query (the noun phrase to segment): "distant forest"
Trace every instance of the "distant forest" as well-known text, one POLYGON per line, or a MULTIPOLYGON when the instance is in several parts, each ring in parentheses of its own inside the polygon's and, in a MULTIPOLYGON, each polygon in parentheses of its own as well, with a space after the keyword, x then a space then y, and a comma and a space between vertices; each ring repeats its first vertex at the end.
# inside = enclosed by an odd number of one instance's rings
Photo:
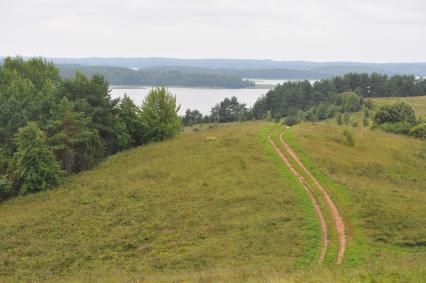
POLYGON ((253 82, 242 79, 236 75, 226 74, 218 72, 206 71, 201 71, 197 69, 166 69, 145 69, 135 70, 128 68, 104 66, 65 65, 59 65, 60 75, 64 78, 70 78, 74 76, 77 69, 87 76, 92 76, 96 74, 100 74, 112 85, 138 85, 161 86, 175 86, 198 87, 233 88, 247 88, 256 86, 253 82))

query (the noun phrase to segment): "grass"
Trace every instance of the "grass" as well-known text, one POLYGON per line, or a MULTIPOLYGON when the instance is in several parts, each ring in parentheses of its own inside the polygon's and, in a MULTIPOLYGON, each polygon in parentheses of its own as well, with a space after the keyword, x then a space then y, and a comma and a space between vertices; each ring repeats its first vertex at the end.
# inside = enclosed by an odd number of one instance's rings
MULTIPOLYGON (((390 134, 360 126, 351 128, 355 142, 353 146, 347 145, 342 133, 347 126, 338 126, 333 120, 314 124, 302 124, 285 131, 285 139, 298 154, 305 165, 328 190, 344 219, 348 238, 346 254, 343 266, 335 267, 334 260, 337 247, 332 245, 323 266, 315 265, 321 241, 318 221, 305 191, 275 153, 267 140, 269 132, 278 145, 278 136, 282 128, 277 124, 260 122, 238 123, 211 127, 197 126, 198 130, 188 129, 176 139, 145 146, 114 155, 94 169, 67 179, 64 186, 54 190, 16 198, 0 205, 0 282, 28 281, 81 282, 127 281, 136 282, 347 282, 422 282, 426 275, 426 142, 412 138, 390 134)), ((336 237, 331 230, 330 238, 336 237)))
POLYGON ((367 276, 377 280, 419 282, 426 274, 426 211, 424 207, 426 200, 426 161, 421 154, 426 146, 424 142, 408 137, 392 135, 376 130, 360 127, 352 129, 356 141, 353 147, 346 145, 342 133, 344 126, 338 126, 332 123, 301 124, 286 133, 286 138, 299 154, 308 167, 330 191, 338 206, 351 224, 352 236, 347 252, 350 262, 345 264, 346 270, 342 276, 355 272, 361 276, 367 276))
POLYGON ((96 168, 68 179, 63 187, 50 191, 16 198, 0 205, 0 281, 102 281, 116 279, 159 281, 180 280, 184 279, 220 281, 261 277, 266 274, 284 273, 300 269, 312 263, 316 254, 319 228, 312 208, 296 182, 277 160, 266 141, 269 124, 259 122, 228 125, 194 132, 188 131, 173 140, 145 146, 112 156, 96 168))

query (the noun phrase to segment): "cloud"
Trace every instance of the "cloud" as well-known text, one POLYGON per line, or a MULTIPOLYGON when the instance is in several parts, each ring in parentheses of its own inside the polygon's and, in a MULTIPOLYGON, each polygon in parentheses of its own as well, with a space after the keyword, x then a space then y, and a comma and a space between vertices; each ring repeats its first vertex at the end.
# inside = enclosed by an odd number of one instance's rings
POLYGON ((0 0, 0 33, 2 37, 0 55, 12 55, 16 54, 73 57, 100 56, 160 56, 194 58, 199 57, 269 58, 285 60, 316 60, 321 61, 336 60, 373 61, 426 61, 426 40, 423 35, 426 31, 426 2, 422 0, 407 0, 403 1, 389 0, 352 1, 342 0, 300 0, 296 1, 282 0, 202 0, 119 0, 0 0))

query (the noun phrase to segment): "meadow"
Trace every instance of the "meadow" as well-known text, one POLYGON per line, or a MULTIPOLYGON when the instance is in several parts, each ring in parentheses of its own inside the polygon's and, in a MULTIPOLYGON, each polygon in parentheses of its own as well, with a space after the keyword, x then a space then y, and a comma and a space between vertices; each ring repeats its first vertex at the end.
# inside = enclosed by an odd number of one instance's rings
POLYGON ((306 197, 291 178, 284 178, 278 162, 273 162, 273 155, 268 153, 263 135, 268 128, 264 122, 237 124, 206 128, 198 132, 188 131, 175 139, 140 147, 110 157, 96 168, 67 179, 62 187, 54 190, 16 198, 0 205, 0 281, 28 280, 45 281, 102 281, 114 278, 151 281, 196 278, 218 279, 226 275, 226 279, 255 277, 259 275, 295 270, 312 262, 317 254, 318 228, 312 209, 307 203, 306 197))
MULTIPOLYGON (((187 282, 421 282, 426 276, 426 145, 424 141, 404 136, 395 135, 361 126, 355 127, 337 124, 333 119, 322 122, 301 124, 287 129, 278 123, 248 122, 187 128, 177 138, 136 148, 111 156, 95 168, 66 179, 61 187, 53 190, 16 198, 0 204, 0 282, 9 282, 33 280, 47 282, 187 282), (347 247, 342 266, 335 265, 337 231, 330 229, 330 246, 323 264, 317 263, 321 243, 319 221, 303 187, 279 158, 267 139, 269 133, 278 145, 281 131, 287 143, 296 151, 303 163, 328 191, 341 213, 346 227, 347 247), (351 129, 355 142, 352 147, 346 143, 343 134, 344 129, 351 129)), ((407 99, 422 116, 424 98, 407 99)), ((326 222, 332 227, 330 216, 325 208, 326 222)), ((326 206, 316 192, 321 208, 326 206)), ((352 117, 357 120, 361 115, 357 114, 352 117)))

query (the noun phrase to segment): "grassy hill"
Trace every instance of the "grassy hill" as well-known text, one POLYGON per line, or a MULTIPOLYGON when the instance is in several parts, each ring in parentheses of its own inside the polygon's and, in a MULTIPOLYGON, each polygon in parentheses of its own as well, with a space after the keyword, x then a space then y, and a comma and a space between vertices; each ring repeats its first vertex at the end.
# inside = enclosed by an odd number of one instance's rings
MULTIPOLYGON (((346 126, 338 126, 333 120, 319 123, 308 123, 285 129, 277 124, 258 122, 237 123, 215 127, 204 127, 199 131, 187 130, 174 140, 148 145, 112 156, 96 168, 68 179, 62 187, 51 191, 17 198, 0 205, 0 281, 19 281, 33 279, 40 281, 115 281, 156 282, 160 281, 243 282, 421 282, 426 276, 426 142, 412 138, 389 134, 363 127, 351 128, 355 139, 354 147, 345 144, 342 133, 346 126), (316 263, 321 243, 319 222, 302 186, 278 157, 266 139, 270 132, 276 144, 283 129, 285 139, 297 153, 305 165, 326 188, 339 209, 346 225, 347 249, 342 266, 336 266, 334 261, 336 233, 330 231, 331 246, 321 267, 316 263)), ((426 112, 421 104, 422 98, 416 98, 413 104, 419 114, 426 112)))
POLYGON ((267 153, 266 139, 262 137, 269 128, 263 123, 246 123, 222 126, 198 132, 187 132, 173 140, 141 147, 113 156, 96 168, 66 180, 65 185, 55 190, 17 198, 0 205, 0 281, 12 279, 60 280, 71 281, 120 278, 154 281, 178 278, 242 278, 293 270, 313 262, 316 255, 318 236, 316 219, 306 197, 291 178, 284 178, 272 155, 267 153))

